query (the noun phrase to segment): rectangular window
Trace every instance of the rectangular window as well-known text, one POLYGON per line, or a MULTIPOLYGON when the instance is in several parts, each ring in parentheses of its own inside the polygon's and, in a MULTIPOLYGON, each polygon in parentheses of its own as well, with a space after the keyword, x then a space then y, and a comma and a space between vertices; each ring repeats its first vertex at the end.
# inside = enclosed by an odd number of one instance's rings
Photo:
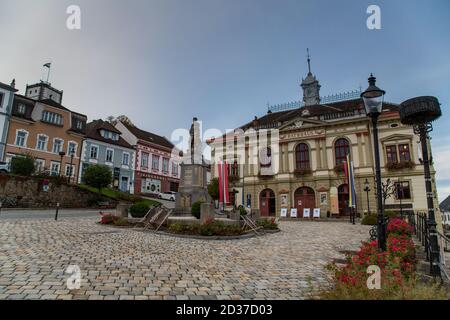
POLYGON ((82 129, 83 125, 82 121, 78 120, 76 122, 76 128, 80 130, 82 129))
POLYGON ((398 162, 397 155, 397 146, 393 145, 394 146, 386 146, 386 150, 387 160, 388 163, 396 163, 398 162))
POLYGON ((410 149, 408 144, 401 144, 397 147, 399 147, 399 155, 400 161, 404 161, 408 162, 411 161, 410 153, 410 149))
POLYGON ((42 121, 49 123, 58 125, 62 125, 63 123, 63 117, 59 114, 52 112, 47 111, 43 111, 42 117, 42 121))
POLYGON ((397 199, 411 199, 411 196, 410 185, 408 181, 401 181, 395 183, 395 194, 397 199))
POLYGON ((72 177, 74 172, 74 165, 71 166, 70 164, 66 164, 65 175, 67 177, 72 177))
POLYGON ((112 162, 113 160, 113 155, 114 151, 110 149, 107 149, 106 154, 106 162, 112 162))
POLYGON ((68 154, 69 156, 73 154, 74 156, 76 153, 76 145, 78 145, 74 142, 69 142, 68 147, 68 154))
POLYGON ((156 155, 153 155, 152 158, 152 169, 155 170, 159 170, 159 159, 160 157, 156 155))
POLYGON ((35 171, 38 173, 43 172, 45 168, 45 160, 41 159, 36 159, 35 162, 35 171))
POLYGON ((90 151, 90 158, 93 159, 97 159, 98 157, 98 147, 96 146, 91 146, 90 151))
POLYGON ((2 106, 4 94, 2 93, 0 93, 0 109, 2 106))
POLYGON ((129 164, 129 160, 130 154, 128 153, 123 153, 122 160, 122 164, 128 166, 129 164))
POLYGON ((27 133, 23 131, 19 131, 16 136, 16 140, 15 144, 18 146, 22 147, 25 146, 25 142, 27 133))
POLYGON ((178 176, 178 164, 176 163, 172 163, 172 175, 177 176, 178 176))
POLYGON ((38 138, 36 149, 44 151, 48 150, 47 149, 47 137, 42 135, 39 135, 38 138))
POLYGON ((62 151, 62 149, 63 141, 60 139, 54 139, 53 148, 53 153, 58 153, 62 151))
POLYGON ((25 114, 26 110, 26 106, 23 104, 19 104, 17 110, 18 113, 21 114, 25 114))
POLYGON ((148 168, 148 166, 149 154, 144 152, 142 152, 141 166, 144 168, 148 168))
POLYGON ((163 171, 164 173, 168 173, 169 167, 169 159, 165 158, 163 158, 163 171))
POLYGON ((50 171, 51 176, 58 176, 60 172, 60 163, 58 162, 51 162, 51 166, 50 171))

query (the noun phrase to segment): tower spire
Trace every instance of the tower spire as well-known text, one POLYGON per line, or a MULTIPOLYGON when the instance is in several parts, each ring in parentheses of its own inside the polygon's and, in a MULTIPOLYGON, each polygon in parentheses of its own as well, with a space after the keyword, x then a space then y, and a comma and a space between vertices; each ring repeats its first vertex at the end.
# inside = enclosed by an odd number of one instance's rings
POLYGON ((311 70, 310 59, 309 48, 307 48, 307 54, 308 70, 308 74, 311 74, 311 70))

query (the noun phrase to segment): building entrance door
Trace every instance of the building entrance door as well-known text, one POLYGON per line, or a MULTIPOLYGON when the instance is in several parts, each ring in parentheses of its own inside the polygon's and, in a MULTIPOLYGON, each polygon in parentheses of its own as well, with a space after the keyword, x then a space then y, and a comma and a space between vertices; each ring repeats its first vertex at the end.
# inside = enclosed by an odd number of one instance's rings
POLYGON ((275 193, 270 189, 264 189, 260 194, 260 215, 263 217, 271 216, 275 216, 276 214, 276 206, 275 193))
POLYGON ((295 205, 297 209, 298 218, 303 216, 303 209, 308 208, 310 209, 310 213, 312 217, 313 210, 315 207, 315 193, 313 189, 309 187, 301 187, 296 190, 294 195, 295 205))

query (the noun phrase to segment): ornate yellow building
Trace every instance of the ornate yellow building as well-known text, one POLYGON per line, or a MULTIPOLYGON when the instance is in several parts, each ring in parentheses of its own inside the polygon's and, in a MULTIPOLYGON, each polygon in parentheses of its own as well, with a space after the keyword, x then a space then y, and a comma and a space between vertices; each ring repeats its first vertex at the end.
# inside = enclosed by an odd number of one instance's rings
MULTIPOLYGON (((307 77, 302 81, 303 101, 271 107, 265 116, 255 118, 232 133, 208 141, 212 151, 211 162, 212 177, 218 177, 217 166, 218 161, 227 161, 229 167, 230 183, 230 205, 244 205, 260 211, 261 216, 279 216, 284 207, 289 217, 291 208, 296 208, 300 218, 305 208, 310 209, 311 217, 314 209, 320 208, 320 217, 344 216, 349 214, 348 207, 349 188, 342 168, 348 152, 353 163, 356 189, 356 210, 359 215, 369 212, 376 213, 373 135, 371 122, 365 113, 363 101, 359 97, 360 91, 322 98, 319 97, 320 84, 309 70, 307 77)), ((385 202, 385 210, 409 212, 427 210, 423 167, 419 150, 418 138, 411 127, 400 124, 397 104, 385 102, 379 121, 379 142, 382 180, 385 185, 390 178, 391 183, 385 202)), ((435 170, 431 166, 434 191, 435 189, 435 170)), ((435 200, 437 209, 437 197, 435 192, 435 200)))

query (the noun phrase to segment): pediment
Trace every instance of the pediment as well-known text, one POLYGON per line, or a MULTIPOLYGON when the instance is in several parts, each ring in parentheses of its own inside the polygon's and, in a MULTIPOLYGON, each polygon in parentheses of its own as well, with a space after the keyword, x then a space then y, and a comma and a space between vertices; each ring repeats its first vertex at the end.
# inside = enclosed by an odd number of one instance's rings
POLYGON ((280 127, 279 130, 294 130, 306 128, 311 128, 324 125, 326 124, 326 122, 302 117, 297 117, 287 122, 280 127))
POLYGON ((412 135, 402 134, 394 134, 389 136, 380 139, 381 142, 393 141, 400 140, 410 140, 414 137, 412 135))

